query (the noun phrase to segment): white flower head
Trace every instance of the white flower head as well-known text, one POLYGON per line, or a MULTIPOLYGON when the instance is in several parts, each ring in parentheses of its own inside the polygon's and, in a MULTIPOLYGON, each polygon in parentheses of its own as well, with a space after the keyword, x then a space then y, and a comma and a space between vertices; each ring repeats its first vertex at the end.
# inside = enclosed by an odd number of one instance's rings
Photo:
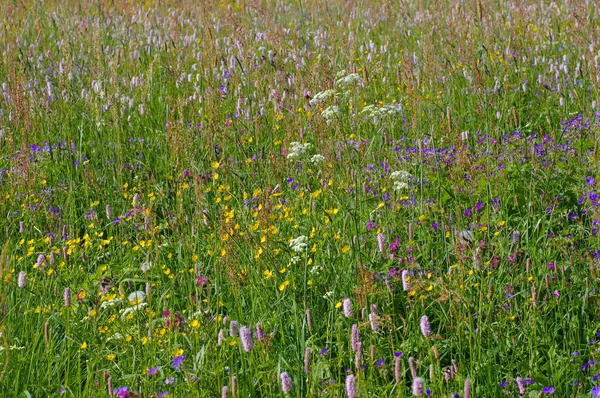
POLYGON ((297 253, 300 253, 305 251, 308 246, 308 237, 303 235, 301 235, 296 238, 292 239, 289 244, 291 250, 297 253))
POLYGON ((315 94, 313 98, 309 101, 310 105, 313 106, 322 102, 326 100, 330 97, 335 97, 336 93, 336 91, 331 89, 315 94))
POLYGON ((346 76, 338 78, 336 81, 336 85, 338 86, 345 87, 353 85, 362 83, 362 78, 357 73, 353 73, 346 76))
POLYGON ((141 291, 138 291, 131 293, 128 297, 129 302, 132 304, 137 304, 145 302, 146 298, 146 296, 145 292, 141 291))
POLYGON ((340 110, 338 106, 328 106, 321 114, 321 116, 325 119, 328 124, 331 123, 340 110))
POLYGON ((287 156, 287 159, 298 159, 303 157, 308 151, 312 146, 309 142, 304 144, 297 142, 291 142, 289 152, 287 156))
POLYGON ((101 305, 101 309, 105 309, 109 307, 111 307, 121 302, 123 300, 120 298, 116 298, 112 300, 103 301, 101 305))
POLYGON ((406 181, 407 180, 411 177, 411 174, 403 170, 399 170, 401 171, 395 171, 390 174, 390 178, 394 180, 406 181))
POLYGON ((321 163, 324 162, 325 158, 324 156, 319 154, 316 154, 312 156, 310 160, 311 162, 312 163, 316 165, 321 163))
POLYGON ((140 266, 141 271, 145 273, 145 272, 149 271, 152 266, 152 263, 150 262, 145 262, 140 266))

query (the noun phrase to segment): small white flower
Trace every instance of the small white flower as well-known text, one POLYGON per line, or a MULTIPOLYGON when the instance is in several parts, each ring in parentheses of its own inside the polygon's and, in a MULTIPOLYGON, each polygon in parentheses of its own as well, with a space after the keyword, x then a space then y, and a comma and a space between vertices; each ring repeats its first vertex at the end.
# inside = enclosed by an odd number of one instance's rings
POLYGON ((390 178, 394 180, 408 180, 411 176, 411 174, 405 171, 401 170, 399 171, 395 171, 390 174, 390 178))
POLYGON ((136 304, 145 302, 146 298, 146 296, 145 292, 141 291, 137 291, 132 293, 128 296, 129 303, 136 304))
POLYGON ((339 112, 339 107, 337 106, 330 106, 324 110, 321 114, 328 124, 332 121, 339 112))
POLYGON ((362 79, 359 74, 353 73, 343 77, 342 77, 337 80, 336 81, 336 85, 339 86, 343 87, 350 86, 350 85, 362 83, 362 79))
POLYGON ((301 236, 291 240, 289 244, 290 247, 292 251, 297 252, 297 253, 304 252, 308 246, 308 237, 306 236, 301 235, 301 236))
POLYGON ((310 160, 312 164, 318 164, 322 163, 325 159, 324 155, 316 154, 312 156, 310 160))
POLYGON ((127 315, 132 314, 146 307, 148 304, 144 302, 143 302, 141 303, 140 303, 119 311, 122 315, 120 316, 124 319, 127 315))
POLYGON ((101 307, 101 309, 105 309, 109 307, 111 307, 121 302, 123 300, 120 298, 115 298, 115 299, 102 302, 101 307))
POLYGON ((144 262, 141 266, 140 268, 142 272, 146 272, 151 269, 152 263, 150 262, 144 262))
POLYGON ((315 94, 313 98, 309 101, 310 105, 313 106, 320 103, 324 101, 330 97, 335 97, 336 93, 336 91, 331 89, 315 94))
POLYGON ((404 182, 400 181, 395 181, 392 189, 395 191, 400 191, 405 189, 408 188, 408 184, 404 182))
POLYGON ((289 152, 287 156, 287 159, 297 159, 303 157, 308 151, 311 147, 311 143, 307 143, 303 144, 298 142, 291 142, 289 152))

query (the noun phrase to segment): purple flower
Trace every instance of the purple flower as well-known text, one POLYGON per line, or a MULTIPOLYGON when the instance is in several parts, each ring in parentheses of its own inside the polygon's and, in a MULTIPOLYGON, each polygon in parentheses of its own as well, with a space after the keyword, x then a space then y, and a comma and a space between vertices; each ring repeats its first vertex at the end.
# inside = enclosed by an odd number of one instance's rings
POLYGON ((591 391, 592 397, 596 398, 600 398, 600 386, 595 386, 591 391))
POLYGON ((593 177, 590 176, 586 178, 586 185, 593 186, 595 183, 595 181, 593 177))
POLYGON ((159 397, 164 397, 168 395, 169 393, 169 391, 167 390, 163 392, 160 392, 156 395, 159 397))
POLYGON ((376 366, 379 367, 384 365, 385 364, 385 360, 384 359, 380 359, 382 360, 377 361, 376 366))
POLYGON ((326 355, 326 354, 328 350, 326 347, 324 348, 320 351, 320 355, 326 355))
POLYGON ((501 381, 500 386, 501 388, 505 388, 507 384, 507 381, 506 380, 502 382, 501 381))
POLYGON ((551 386, 547 386, 541 391, 546 395, 550 395, 554 393, 555 392, 555 388, 551 386))
POLYGON ((281 386, 282 390, 284 393, 288 393, 291 391, 292 387, 292 382, 291 378, 288 374, 287 372, 283 372, 280 374, 281 386))
POLYGON ((423 315, 421 318, 420 322, 420 326, 423 336, 426 338, 430 337, 431 333, 431 329, 429 320, 427 316, 423 315))
POLYGON ((468 208, 464 211, 464 215, 467 217, 470 217, 472 214, 472 210, 469 208, 468 208))
POLYGON ((178 356, 173 359, 172 366, 174 368, 177 370, 180 370, 180 366, 186 358, 185 356, 178 356))
POLYGON ((155 367, 148 369, 147 373, 150 377, 151 376, 157 373, 158 369, 158 367, 155 367))
POLYGON ((243 348, 245 352, 250 352, 254 346, 250 329, 244 326, 245 327, 241 327, 240 332, 240 336, 243 348))
POLYGON ((415 377, 412 384, 412 389, 413 395, 418 397, 422 395, 424 391, 424 383, 422 379, 418 377, 415 377))
POLYGON ((120 387, 113 390, 113 394, 116 395, 117 395, 121 398, 125 397, 127 395, 128 387, 129 386, 122 386, 124 387, 120 387))
POLYGON ((355 398, 358 396, 355 378, 355 376, 351 374, 347 376, 345 385, 346 391, 346 397, 349 398, 355 398))
POLYGON ((175 382, 175 378, 173 377, 171 377, 165 380, 165 384, 169 385, 174 383, 175 382))
POLYGON ((394 355, 395 357, 399 357, 402 356, 402 352, 395 352, 394 355))

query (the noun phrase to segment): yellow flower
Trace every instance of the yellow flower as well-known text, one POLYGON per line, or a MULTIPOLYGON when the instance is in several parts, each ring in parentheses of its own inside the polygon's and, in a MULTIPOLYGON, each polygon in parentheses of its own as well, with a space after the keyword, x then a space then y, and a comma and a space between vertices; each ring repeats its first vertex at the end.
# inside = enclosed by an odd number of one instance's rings
POLYGON ((82 345, 79 347, 82 349, 86 349, 87 347, 87 343, 84 341, 82 345))
POLYGON ((290 283, 287 279, 286 281, 282 283, 279 285, 279 289, 280 291, 284 291, 289 284, 290 283))
POLYGON ((337 302, 335 305, 335 308, 338 309, 342 306, 342 303, 341 302, 337 302))
POLYGON ((498 224, 499 227, 503 227, 506 223, 505 221, 500 221, 498 224))
POLYGON ((108 354, 106 358, 108 359, 106 360, 113 361, 115 358, 115 354, 108 354))
POLYGON ((184 349, 179 348, 175 348, 173 351, 173 356, 176 357, 182 356, 184 351, 182 350, 184 349))
POLYGON ((190 325, 194 328, 198 328, 200 326, 200 322, 198 320, 194 319, 191 323, 190 325))
POLYGON ((141 342, 142 342, 143 346, 144 345, 148 343, 148 338, 146 337, 144 337, 141 342))
POLYGON ((217 161, 213 161, 215 162, 212 162, 211 166, 214 170, 215 169, 219 168, 219 163, 217 161))
POLYGON ((269 270, 265 270, 263 273, 266 279, 271 279, 273 276, 273 272, 269 270))
POLYGON ((424 215, 419 216, 419 221, 424 221, 426 218, 426 216, 424 215))

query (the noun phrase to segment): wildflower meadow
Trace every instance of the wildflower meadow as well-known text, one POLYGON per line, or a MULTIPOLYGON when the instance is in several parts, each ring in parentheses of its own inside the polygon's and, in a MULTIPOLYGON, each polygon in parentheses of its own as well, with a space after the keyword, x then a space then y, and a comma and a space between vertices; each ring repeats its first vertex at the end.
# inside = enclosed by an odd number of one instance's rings
POLYGON ((600 8, 595 0, 227 0, 221 1, 93 0, 0 0, 0 396, 5 397, 528 397, 600 397, 600 94, 600 8))

